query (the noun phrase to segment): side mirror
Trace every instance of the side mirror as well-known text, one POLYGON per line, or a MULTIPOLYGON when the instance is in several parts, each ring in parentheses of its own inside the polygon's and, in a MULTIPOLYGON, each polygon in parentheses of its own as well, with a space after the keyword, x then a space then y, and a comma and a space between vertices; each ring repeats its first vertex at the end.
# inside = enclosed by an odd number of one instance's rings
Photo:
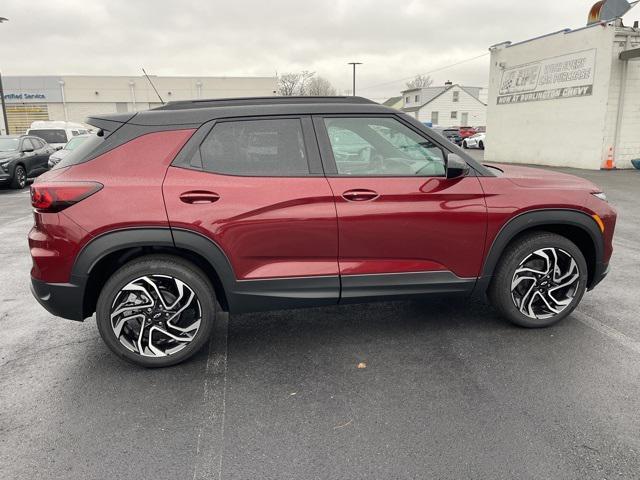
POLYGON ((35 150, 31 147, 26 147, 22 149, 22 152, 25 153, 29 153, 34 151, 35 150))
POLYGON ((466 161, 462 159, 459 155, 453 153, 449 153, 447 157, 446 174, 446 179, 451 179, 466 176, 469 171, 469 167, 466 161))

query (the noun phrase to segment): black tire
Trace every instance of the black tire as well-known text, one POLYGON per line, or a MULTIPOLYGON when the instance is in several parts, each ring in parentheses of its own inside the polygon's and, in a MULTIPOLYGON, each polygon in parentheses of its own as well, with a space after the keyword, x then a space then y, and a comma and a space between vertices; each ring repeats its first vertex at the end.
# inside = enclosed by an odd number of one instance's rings
MULTIPOLYGON (((578 247, 565 237, 547 232, 535 232, 523 236, 509 245, 503 254, 495 270, 493 279, 488 291, 488 295, 491 302, 501 315, 513 323, 522 327, 533 328, 548 327, 560 321, 569 315, 580 302, 586 289, 588 274, 587 266, 584 256, 578 247), (524 260, 534 252, 547 248, 553 248, 571 256, 576 263, 579 276, 571 302, 562 310, 548 318, 532 318, 519 310, 512 295, 511 286, 516 271, 524 260)), ((544 283, 544 277, 536 282, 540 282, 540 289, 544 283)))
POLYGON ((17 165, 14 170, 13 178, 11 184, 11 188, 16 189, 21 189, 25 188, 27 181, 27 177, 25 168, 21 165, 17 165))
POLYGON ((464 149, 468 149, 469 148, 466 141, 464 141, 463 140, 462 145, 464 149))
POLYGON ((483 141, 480 141, 478 145, 481 150, 484 150, 484 145, 483 141))
POLYGON ((202 349, 210 338, 216 316, 217 303, 214 290, 208 278, 201 270, 191 263, 181 258, 168 255, 149 255, 133 260, 126 264, 114 273, 105 284, 100 293, 96 308, 96 316, 99 333, 106 344, 116 355, 125 360, 143 367, 166 367, 180 363, 188 359, 202 349), (169 276, 179 280, 185 284, 193 291, 201 311, 201 322, 191 341, 182 350, 166 356, 148 357, 132 351, 125 347, 116 336, 110 320, 113 304, 116 297, 127 284, 141 277, 151 275, 169 276))

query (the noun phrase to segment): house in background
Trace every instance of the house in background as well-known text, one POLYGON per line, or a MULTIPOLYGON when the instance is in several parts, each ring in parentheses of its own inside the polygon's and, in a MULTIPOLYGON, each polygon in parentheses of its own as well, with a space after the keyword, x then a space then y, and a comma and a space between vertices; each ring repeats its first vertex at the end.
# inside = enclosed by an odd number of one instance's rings
POLYGON ((486 126, 486 107, 487 89, 479 87, 468 87, 446 82, 444 86, 434 86, 410 89, 403 91, 402 104, 401 110, 422 122, 430 122, 434 125, 447 126, 486 126))
POLYGON ((383 103, 383 105, 392 108, 400 110, 403 106, 403 97, 401 96, 396 96, 390 98, 383 103))

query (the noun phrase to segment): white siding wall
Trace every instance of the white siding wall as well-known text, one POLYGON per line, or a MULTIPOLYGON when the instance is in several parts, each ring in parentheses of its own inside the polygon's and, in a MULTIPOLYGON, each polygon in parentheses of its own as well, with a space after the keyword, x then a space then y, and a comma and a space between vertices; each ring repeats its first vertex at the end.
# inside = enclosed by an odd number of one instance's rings
POLYGON ((491 52, 489 95, 487 117, 487 136, 485 157, 487 161, 522 163, 595 169, 599 169, 603 163, 607 141, 605 137, 607 127, 610 123, 611 113, 607 114, 607 110, 611 105, 611 84, 612 51, 615 28, 599 26, 568 33, 559 33, 509 47, 498 47, 491 52), (596 49, 595 74, 592 95, 588 96, 501 105, 497 105, 497 97, 504 67, 508 68, 588 49, 596 49))
MULTIPOLYGON (((611 58, 612 65, 608 101, 607 100, 605 128, 601 157, 604 163, 610 147, 614 148, 614 156, 617 168, 632 168, 631 159, 640 159, 640 61, 636 60, 628 62, 626 89, 620 133, 619 146, 615 147, 615 134, 623 67, 624 62, 620 61, 618 57, 620 52, 626 48, 626 37, 617 35, 611 58)), ((640 37, 636 36, 632 40, 630 48, 640 48, 640 37)))
POLYGON ((439 115, 438 124, 443 127, 456 126, 482 126, 486 125, 486 106, 462 89, 456 86, 454 86, 419 110, 417 117, 419 121, 431 121, 432 116, 432 112, 437 111, 439 115), (468 113, 468 121, 466 125, 462 125, 462 113, 468 113), (459 98, 459 102, 453 102, 453 92, 458 91, 459 98), (451 111, 457 111, 457 116, 456 120, 451 118, 451 111))

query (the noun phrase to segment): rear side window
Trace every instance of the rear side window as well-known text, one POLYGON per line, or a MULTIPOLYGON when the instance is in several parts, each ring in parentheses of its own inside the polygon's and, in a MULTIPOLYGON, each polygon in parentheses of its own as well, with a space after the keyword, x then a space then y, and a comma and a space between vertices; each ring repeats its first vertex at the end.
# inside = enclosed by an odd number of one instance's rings
POLYGON ((258 120, 226 121, 216 124, 200 147, 200 152, 204 170, 211 172, 230 175, 259 176, 304 176, 310 174, 306 154, 301 123, 299 119, 262 119, 258 120))
POLYGON ((58 163, 52 168, 55 169, 62 168, 81 163, 104 141, 104 136, 102 132, 97 133, 99 134, 93 134, 86 138, 80 145, 75 148, 58 163))

